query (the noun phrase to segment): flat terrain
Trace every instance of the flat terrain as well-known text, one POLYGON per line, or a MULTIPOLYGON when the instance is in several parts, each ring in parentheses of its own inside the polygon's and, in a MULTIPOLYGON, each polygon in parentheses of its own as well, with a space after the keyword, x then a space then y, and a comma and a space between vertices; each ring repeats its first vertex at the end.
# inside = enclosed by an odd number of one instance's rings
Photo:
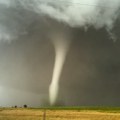
POLYGON ((89 110, 85 109, 77 109, 77 108, 72 109, 72 108, 67 109, 61 108, 63 109, 47 109, 47 107, 45 111, 44 109, 25 109, 19 108, 21 109, 16 108, 15 110, 15 108, 9 109, 11 108, 6 108, 2 109, 1 107, 0 112, 0 120, 120 120, 120 110, 116 109, 87 109, 89 110), (46 114, 45 113, 46 110, 46 114), (46 116, 46 119, 45 117, 46 116))

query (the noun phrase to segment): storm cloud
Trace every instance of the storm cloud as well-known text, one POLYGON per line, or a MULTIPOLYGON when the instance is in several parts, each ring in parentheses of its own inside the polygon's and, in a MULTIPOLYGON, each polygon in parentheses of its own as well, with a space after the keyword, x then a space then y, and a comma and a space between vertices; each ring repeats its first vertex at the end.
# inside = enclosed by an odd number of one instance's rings
MULTIPOLYGON (((58 100, 62 101, 67 105, 119 105, 119 99, 120 101, 119 92, 119 74, 120 68, 119 63, 120 59, 119 54, 120 49, 119 32, 119 16, 120 0, 111 1, 113 0, 84 0, 56 1, 26 0, 0 0, 0 41, 1 39, 0 48, 0 84, 3 89, 0 97, 2 97, 2 101, 8 101, 8 105, 13 105, 13 100, 9 101, 5 96, 4 98, 4 94, 9 94, 10 87, 13 89, 21 90, 21 96, 26 96, 26 92, 31 93, 31 97, 38 94, 41 96, 38 98, 40 102, 32 100, 37 104, 32 104, 32 101, 29 103, 33 106, 42 104, 42 99, 48 99, 48 91, 50 82, 51 82, 55 59, 55 55, 54 46, 51 41, 56 35, 61 36, 65 36, 68 40, 72 41, 71 46, 66 57, 66 60, 64 64, 62 73, 60 77, 60 89, 59 96, 58 100), (115 42, 109 39, 111 38, 117 42, 115 42)), ((21 105, 24 101, 24 97, 21 97, 21 103, 19 102, 17 103, 21 105)), ((14 92, 14 90, 11 90, 15 97, 19 92, 14 92)))

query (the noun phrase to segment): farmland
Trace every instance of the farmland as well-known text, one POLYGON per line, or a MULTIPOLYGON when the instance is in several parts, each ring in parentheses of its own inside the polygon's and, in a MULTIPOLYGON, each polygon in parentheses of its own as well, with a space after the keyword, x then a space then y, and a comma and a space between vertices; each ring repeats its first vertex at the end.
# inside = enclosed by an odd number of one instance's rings
POLYGON ((120 120, 120 108, 100 108, 96 107, 98 108, 43 108, 39 109, 27 108, 28 109, 20 108, 1 108, 0 111, 0 120, 120 120))

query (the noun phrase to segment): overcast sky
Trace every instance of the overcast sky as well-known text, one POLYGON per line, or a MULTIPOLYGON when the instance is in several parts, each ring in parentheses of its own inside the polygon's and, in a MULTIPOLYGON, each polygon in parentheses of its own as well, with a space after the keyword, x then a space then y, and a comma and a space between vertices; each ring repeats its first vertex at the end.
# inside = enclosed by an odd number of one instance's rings
MULTIPOLYGON (((70 47, 64 64, 60 78, 60 88, 58 96, 58 101, 63 104, 68 106, 77 105, 85 106, 90 105, 99 105, 120 106, 120 86, 120 33, 119 35, 120 27, 119 16, 118 12, 120 4, 116 5, 117 4, 113 4, 114 10, 111 10, 110 1, 108 8, 104 9, 99 8, 101 11, 97 13, 93 12, 93 8, 96 10, 96 6, 90 9, 88 5, 83 10, 80 15, 83 16, 87 15, 83 19, 79 16, 80 10, 76 15, 75 11, 70 14, 71 9, 67 10, 64 5, 60 6, 59 7, 57 3, 53 4, 55 2, 49 4, 44 2, 43 3, 40 8, 41 13, 35 12, 39 10, 37 8, 33 10, 35 3, 31 3, 31 6, 23 0, 22 0, 21 4, 17 3, 13 0, 4 0, 0 0, 0 68, 0 106, 12 106, 16 105, 21 106, 25 104, 38 107, 43 104, 47 103, 49 95, 49 87, 52 77, 55 59, 55 52, 53 43, 51 42, 52 36, 56 35, 60 36, 62 35, 70 41, 71 41, 70 47), (58 10, 53 17, 54 9, 58 10), (80 19, 70 19, 75 16, 80 19), (44 9, 48 7, 50 11, 44 9), (87 8, 88 8, 92 11, 88 12, 87 8), (117 10, 117 15, 115 16, 114 14, 117 10), (25 8, 24 5, 29 5, 25 8), (97 17, 93 18, 95 14, 97 17), (111 15, 111 11, 114 11, 111 15), (101 17, 104 18, 102 21, 101 17), (24 4, 23 6, 22 1, 24 4)), ((82 0, 81 4, 97 5, 101 4, 99 0, 86 0, 85 4, 82 0)), ((120 3, 120 2, 116 0, 115 3, 120 3)), ((80 0, 76 0, 77 4, 80 0)), ((73 5, 73 1, 71 0, 71 1, 73 5)), ((79 5, 76 10, 78 10, 79 5)), ((72 5, 73 9, 75 9, 72 5)))

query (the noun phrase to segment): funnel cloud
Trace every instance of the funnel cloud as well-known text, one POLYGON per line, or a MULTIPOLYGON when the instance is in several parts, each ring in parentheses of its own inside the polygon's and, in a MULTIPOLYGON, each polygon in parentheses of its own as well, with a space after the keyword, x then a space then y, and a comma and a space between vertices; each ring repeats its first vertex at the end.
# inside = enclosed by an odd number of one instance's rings
POLYGON ((69 48, 70 40, 66 40, 68 39, 63 35, 59 35, 61 36, 56 36, 55 38, 55 35, 53 39, 52 37, 52 41, 54 45, 55 49, 55 63, 53 73, 52 81, 50 85, 49 91, 50 99, 50 104, 53 105, 55 104, 57 97, 59 89, 59 81, 62 70, 65 60, 67 53, 69 48))

